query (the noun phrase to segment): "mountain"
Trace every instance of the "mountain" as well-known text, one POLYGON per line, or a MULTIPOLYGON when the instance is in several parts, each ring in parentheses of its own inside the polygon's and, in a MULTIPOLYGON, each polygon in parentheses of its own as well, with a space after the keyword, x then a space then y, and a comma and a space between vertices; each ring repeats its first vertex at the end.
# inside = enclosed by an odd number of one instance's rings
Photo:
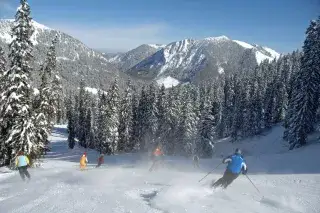
POLYGON ((145 59, 146 58, 152 55, 161 49, 165 47, 165 45, 153 44, 145 44, 138 46, 138 47, 127 52, 115 55, 111 55, 105 54, 104 55, 111 64, 113 64, 119 68, 120 70, 125 71, 129 69, 145 59))
POLYGON ((264 60, 272 60, 279 57, 281 55, 270 48, 253 45, 237 40, 232 40, 225 36, 221 36, 219 37, 211 37, 200 40, 188 39, 171 43, 162 48, 126 71, 126 73, 136 77, 151 80, 155 80, 159 83, 165 82, 170 85, 175 85, 179 82, 198 82, 209 81, 220 73, 236 71, 242 67, 247 69, 252 68, 259 64, 264 60))
MULTIPOLYGON (((55 35, 58 35, 57 52, 58 69, 59 69, 64 88, 68 90, 77 88, 81 79, 83 78, 88 86, 92 88, 99 88, 100 84, 102 85, 102 89, 106 90, 110 84, 116 78, 118 79, 119 87, 123 88, 127 80, 131 77, 124 73, 119 71, 117 67, 110 63, 103 55, 103 54, 88 47, 75 38, 62 32, 52 29, 51 29, 34 21, 32 23, 35 29, 36 30, 31 38, 34 45, 33 53, 35 61, 34 65, 35 71, 31 74, 35 84, 38 85, 40 80, 38 71, 40 66, 40 63, 44 61, 49 46, 55 35)), ((12 40, 10 34, 13 24, 13 20, 9 20, 0 20, 0 44, 8 54, 8 45, 12 40)), ((132 83, 141 83, 135 78, 132 83)))

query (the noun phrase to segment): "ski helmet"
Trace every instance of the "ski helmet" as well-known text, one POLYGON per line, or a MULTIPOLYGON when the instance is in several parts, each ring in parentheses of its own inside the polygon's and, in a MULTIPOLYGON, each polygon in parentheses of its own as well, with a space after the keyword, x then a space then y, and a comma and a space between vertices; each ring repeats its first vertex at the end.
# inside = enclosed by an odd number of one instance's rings
POLYGON ((243 152, 238 148, 236 148, 235 153, 237 154, 241 154, 243 152))
POLYGON ((85 151, 83 155, 86 156, 87 155, 85 151))

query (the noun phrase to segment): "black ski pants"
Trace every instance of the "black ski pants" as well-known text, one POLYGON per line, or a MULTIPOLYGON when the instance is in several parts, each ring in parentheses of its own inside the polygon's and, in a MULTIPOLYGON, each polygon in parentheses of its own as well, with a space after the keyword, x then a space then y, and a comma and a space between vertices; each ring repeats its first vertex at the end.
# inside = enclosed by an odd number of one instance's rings
POLYGON ((29 179, 30 179, 30 175, 27 169, 27 166, 20 166, 22 167, 18 167, 19 173, 23 181, 24 179, 25 181, 25 176, 29 179))
POLYGON ((227 188, 239 175, 240 174, 230 172, 229 170, 226 170, 223 176, 219 180, 212 184, 212 187, 216 188, 217 187, 222 186, 223 188, 227 188))

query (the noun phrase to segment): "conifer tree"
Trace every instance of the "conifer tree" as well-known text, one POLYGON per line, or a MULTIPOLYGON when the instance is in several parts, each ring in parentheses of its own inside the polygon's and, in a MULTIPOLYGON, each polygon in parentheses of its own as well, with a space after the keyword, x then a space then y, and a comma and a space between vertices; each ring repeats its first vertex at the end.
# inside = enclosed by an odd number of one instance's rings
POLYGON ((59 124, 59 119, 60 121, 62 116, 63 110, 63 97, 64 97, 62 88, 62 84, 59 72, 60 69, 57 68, 56 63, 56 55, 54 43, 55 45, 57 41, 57 37, 55 37, 55 38, 52 45, 52 51, 53 53, 51 57, 52 69, 51 86, 51 90, 52 92, 49 101, 52 106, 53 110, 52 119, 53 121, 57 121, 59 124))
POLYGON ((289 119, 289 133, 288 138, 290 145, 291 143, 290 149, 306 145, 307 134, 313 131, 317 108, 319 107, 320 73, 320 17, 315 21, 311 21, 310 25, 307 29, 306 33, 306 37, 303 48, 303 55, 301 59, 301 69, 295 76, 293 92, 290 103, 292 112, 290 113, 291 117, 289 119))
POLYGON ((253 109, 249 109, 254 111, 254 122, 253 126, 254 130, 254 135, 260 134, 262 130, 263 126, 263 87, 261 73, 259 72, 260 70, 258 67, 255 71, 254 78, 254 91, 255 91, 252 105, 253 109))
POLYGON ((2 88, 3 84, 2 79, 6 70, 7 60, 6 62, 5 54, 2 48, 0 46, 0 84, 1 82, 0 87, 0 95, 2 92, 2 88))
POLYGON ((135 138, 136 141, 139 141, 139 148, 138 146, 139 151, 144 152, 146 148, 146 141, 144 137, 146 133, 146 129, 144 128, 147 124, 147 119, 146 115, 148 99, 145 87, 144 85, 141 90, 141 96, 140 94, 137 110, 137 121, 138 121, 137 125, 138 131, 136 131, 138 137, 135 138))
POLYGON ((235 92, 234 96, 233 115, 233 120, 231 132, 231 137, 233 138, 233 142, 234 141, 238 140, 239 136, 241 136, 242 128, 242 123, 244 119, 245 99, 245 94, 244 89, 241 83, 241 81, 236 74, 234 77, 234 92, 235 92))
POLYGON ((216 139, 216 128, 219 122, 219 103, 215 101, 212 104, 211 108, 208 113, 204 114, 200 124, 199 133, 199 140, 197 141, 196 148, 196 152, 200 157, 205 158, 210 158, 212 157, 214 145, 213 144, 213 140, 216 139))
POLYGON ((111 146, 107 139, 107 125, 108 125, 107 121, 108 117, 107 98, 105 93, 103 92, 99 92, 100 99, 99 102, 98 106, 97 127, 96 136, 97 134, 96 143, 96 149, 97 149, 99 153, 110 154, 111 154, 111 146))
POLYGON ((76 135, 75 124, 76 124, 74 118, 74 109, 71 97, 69 97, 67 105, 67 110, 68 126, 67 125, 68 131, 68 145, 70 149, 73 149, 75 145, 75 139, 76 135))
POLYGON ((5 159, 7 164, 15 157, 18 151, 23 151, 27 154, 31 154, 31 158, 37 157, 41 148, 43 147, 43 144, 38 144, 35 138, 35 133, 34 120, 31 109, 31 98, 32 90, 30 84, 30 77, 32 69, 31 62, 33 58, 32 53, 33 46, 30 39, 34 31, 31 21, 30 12, 30 8, 26 0, 20 0, 21 5, 18 8, 16 13, 14 25, 12 29, 13 40, 9 46, 10 50, 9 58, 10 60, 10 65, 9 70, 4 73, 3 81, 6 82, 3 86, 3 91, 1 97, 0 115, 2 124, 4 128, 4 133, 2 136, 2 140, 5 144, 6 148, 5 155, 5 159))
POLYGON ((93 127, 92 120, 92 110, 89 106, 86 111, 85 126, 85 131, 86 143, 85 147, 94 148, 94 141, 92 139, 92 131, 93 127))
POLYGON ((156 97, 155 90, 155 85, 151 84, 148 91, 145 90, 145 88, 142 88, 141 95, 138 107, 139 127, 139 142, 140 148, 139 148, 142 152, 153 148, 153 146, 158 144, 154 144, 154 138, 156 127, 156 120, 155 109, 156 111, 155 104, 156 97))
POLYGON ((159 93, 157 97, 156 104, 156 113, 157 125, 157 129, 155 135, 156 140, 163 146, 166 140, 167 135, 169 127, 168 128, 167 121, 167 110, 168 104, 167 104, 165 87, 163 84, 160 89, 159 93))
POLYGON ((140 124, 141 124, 139 120, 138 101, 138 98, 136 94, 134 92, 132 96, 131 111, 132 112, 131 121, 129 127, 129 142, 126 146, 126 150, 127 152, 136 151, 139 149, 140 145, 139 146, 140 138, 140 124))
POLYGON ((108 94, 109 98, 107 104, 107 116, 106 120, 107 124, 107 140, 111 147, 111 153, 113 154, 117 151, 118 147, 119 133, 118 129, 119 127, 119 100, 120 98, 118 84, 116 79, 110 88, 108 94))
POLYGON ((194 110, 194 97, 187 91, 189 90, 190 92, 191 88, 190 87, 186 87, 184 91, 184 93, 183 97, 184 103, 182 107, 182 114, 177 133, 177 139, 178 137, 177 143, 175 147, 175 154, 181 154, 179 155, 190 156, 193 152, 194 154, 196 136, 197 132, 197 116, 194 110))
POLYGON ((168 129, 166 132, 167 138, 166 136, 166 140, 162 143, 164 143, 164 147, 168 155, 172 155, 175 154, 177 144, 178 144, 179 140, 178 133, 181 116, 182 111, 181 110, 183 97, 182 96, 182 91, 181 86, 178 86, 178 87, 170 89, 167 100, 168 106, 166 112, 166 114, 168 129))
POLYGON ((55 70, 56 66, 56 62, 55 49, 56 37, 52 43, 47 54, 47 57, 44 63, 41 67, 41 71, 40 72, 41 76, 40 95, 38 102, 38 106, 35 110, 36 115, 35 116, 35 122, 37 133, 37 139, 40 143, 47 144, 49 143, 48 138, 52 128, 56 119, 57 103, 56 101, 51 101, 54 99, 53 96, 57 91, 53 90, 57 88, 53 88, 51 80, 52 78, 52 74, 55 70))
MULTIPOLYGON (((0 46, 0 97, 2 96, 3 90, 3 86, 4 82, 3 80, 4 74, 6 70, 6 61, 4 52, 0 46)), ((0 165, 1 167, 4 163, 5 143, 4 145, 3 137, 1 135, 3 135, 5 134, 5 130, 4 126, 1 125, 3 124, 0 124, 0 165)), ((1 117, 0 119, 1 121, 1 117)))
POLYGON ((87 148, 86 145, 86 137, 85 132, 86 134, 85 127, 86 123, 85 119, 86 115, 86 110, 85 106, 86 98, 85 83, 83 79, 82 79, 80 83, 80 87, 78 99, 78 112, 79 114, 78 121, 77 138, 79 139, 79 143, 81 147, 87 148))
POLYGON ((121 152, 125 151, 127 146, 129 146, 130 132, 130 127, 132 126, 131 121, 132 123, 132 86, 130 81, 128 81, 126 90, 124 95, 119 106, 120 107, 119 118, 119 129, 118 127, 119 134, 118 151, 121 152))

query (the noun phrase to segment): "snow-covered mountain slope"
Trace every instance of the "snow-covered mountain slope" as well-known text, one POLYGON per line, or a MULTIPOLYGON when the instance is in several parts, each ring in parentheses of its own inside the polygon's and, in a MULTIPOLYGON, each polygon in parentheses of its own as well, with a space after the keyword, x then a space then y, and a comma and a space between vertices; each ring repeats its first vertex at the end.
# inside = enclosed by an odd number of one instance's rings
POLYGON ((174 87, 178 85, 179 85, 180 82, 176 79, 173 78, 169 76, 167 77, 165 77, 157 79, 157 81, 156 81, 158 85, 164 85, 165 88, 169 88, 174 87))
POLYGON ((120 70, 125 71, 134 66, 146 58, 152 55, 159 50, 165 47, 165 45, 155 44, 143 44, 134 49, 131 50, 125 53, 118 54, 114 56, 108 57, 106 54, 105 56, 109 62, 116 65, 120 70))
POLYGON ((187 81, 191 81, 197 79, 209 79, 217 75, 218 73, 236 71, 243 62, 246 61, 247 65, 253 67, 265 60, 272 60, 281 56, 277 52, 269 48, 251 45, 241 41, 232 40, 225 36, 218 37, 211 37, 200 40, 187 39, 171 43, 151 56, 148 57, 127 71, 132 75, 138 76, 142 78, 153 79, 157 79, 163 77, 172 77, 182 82, 187 81))
MULTIPOLYGON (((282 213, 320 213, 320 169, 317 161, 320 148, 320 144, 315 144, 293 151, 285 151, 281 154, 272 153, 270 149, 265 155, 259 152, 255 155, 246 156, 248 167, 248 176, 259 190, 260 194, 244 175, 240 175, 226 190, 218 189, 212 190, 209 186, 211 182, 221 177, 225 167, 221 165, 201 182, 198 181, 220 163, 222 158, 215 158, 207 160, 200 160, 200 169, 193 168, 191 159, 166 156, 163 166, 151 173, 147 170, 151 163, 146 155, 127 154, 110 156, 105 156, 105 164, 100 168, 95 168, 98 152, 87 150, 89 163, 88 171, 79 171, 79 159, 85 150, 77 147, 70 151, 67 146, 67 133, 66 126, 56 126, 50 139, 53 150, 44 158, 42 167, 29 169, 32 178, 29 183, 22 182, 17 171, 11 173, 7 170, 1 168, 0 177, 0 200, 1 212, 29 213, 78 212, 92 212, 99 213, 106 212, 123 213, 127 212, 136 213, 146 212, 151 213, 181 213, 185 212, 200 213, 214 212, 221 213, 239 212, 254 213, 269 213, 273 212, 282 213)), ((266 144, 267 140, 255 138, 256 146, 251 148, 252 151, 258 149, 259 143, 266 144)), ((266 136, 271 140, 276 135, 282 131, 278 128, 266 136)), ((276 146, 272 149, 276 152, 280 146, 276 146)), ((242 143, 250 143, 249 139, 242 143)))
MULTIPOLYGON (((64 33, 47 27, 34 21, 33 24, 35 31, 31 39, 35 46, 33 52, 35 62, 34 66, 36 71, 39 70, 40 62, 43 62, 51 42, 55 35, 58 35, 57 52, 58 68, 62 77, 63 84, 69 89, 71 87, 75 89, 79 86, 79 82, 83 77, 88 85, 89 86, 96 87, 101 84, 106 89, 113 80, 117 77, 119 80, 120 87, 125 85, 125 81, 130 77, 124 73, 119 71, 113 64, 109 63, 107 59, 100 53, 88 47, 75 38, 64 33)), ((4 47, 5 51, 8 52, 8 45, 11 41, 11 28, 13 25, 13 20, 4 19, 6 20, 0 20, 0 46, 4 47)), ((38 72, 33 72, 33 78, 37 82, 39 81, 38 72)))

